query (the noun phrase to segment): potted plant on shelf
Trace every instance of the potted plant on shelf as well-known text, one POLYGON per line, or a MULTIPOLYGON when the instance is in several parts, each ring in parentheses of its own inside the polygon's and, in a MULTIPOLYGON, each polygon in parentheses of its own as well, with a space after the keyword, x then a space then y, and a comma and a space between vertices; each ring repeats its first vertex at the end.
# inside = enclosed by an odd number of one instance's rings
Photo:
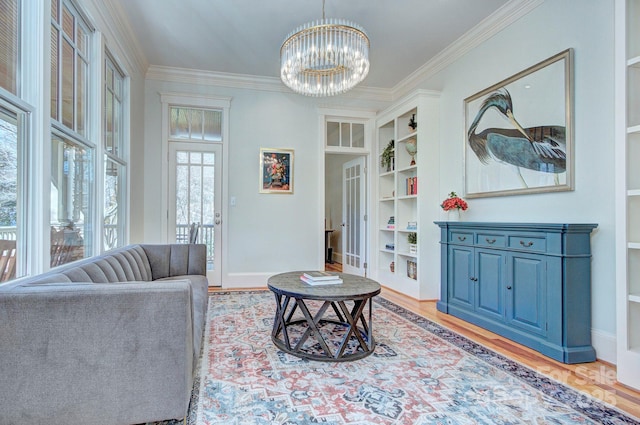
POLYGON ((409 232, 407 236, 408 241, 409 245, 409 253, 412 254, 417 254, 417 233, 415 232, 409 232))
POLYGON ((412 114, 411 118, 410 118, 408 123, 409 131, 414 133, 417 127, 417 122, 415 118, 415 114, 412 114))
POLYGON ((387 170, 387 171, 391 171, 393 169, 393 165, 395 153, 394 146, 394 140, 392 139, 387 145, 383 151, 381 155, 381 166, 387 170))

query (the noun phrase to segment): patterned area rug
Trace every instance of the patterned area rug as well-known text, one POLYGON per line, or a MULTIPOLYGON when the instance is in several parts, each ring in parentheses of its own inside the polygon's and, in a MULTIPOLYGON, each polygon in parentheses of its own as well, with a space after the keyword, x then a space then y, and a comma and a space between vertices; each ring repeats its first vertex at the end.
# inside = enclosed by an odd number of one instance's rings
POLYGON ((588 395, 583 394, 539 374, 380 297, 374 300, 373 329, 377 344, 375 352, 366 358, 352 362, 332 363, 304 360, 284 353, 276 348, 270 338, 276 302, 272 293, 264 291, 217 292, 210 296, 209 315, 201 364, 201 375, 194 387, 188 425, 226 424, 330 424, 335 425, 410 424, 636 424, 640 422, 588 395))

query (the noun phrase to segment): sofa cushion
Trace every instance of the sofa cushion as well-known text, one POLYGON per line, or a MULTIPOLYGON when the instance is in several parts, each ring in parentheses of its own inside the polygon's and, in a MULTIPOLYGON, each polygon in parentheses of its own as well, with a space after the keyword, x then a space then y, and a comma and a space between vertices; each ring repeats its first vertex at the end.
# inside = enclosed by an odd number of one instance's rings
POLYGON ((202 342, 202 338, 206 321, 206 314, 208 305, 208 281, 206 276, 198 275, 180 275, 159 279, 157 281, 180 280, 186 280, 190 283, 192 291, 193 309, 192 313, 193 321, 193 327, 194 367, 195 374, 195 365, 199 357, 202 342))
POLYGON ((152 245, 145 244, 140 246, 146 253, 152 273, 152 280, 162 279, 166 277, 182 275, 206 275, 206 249, 204 245, 184 244, 152 245))

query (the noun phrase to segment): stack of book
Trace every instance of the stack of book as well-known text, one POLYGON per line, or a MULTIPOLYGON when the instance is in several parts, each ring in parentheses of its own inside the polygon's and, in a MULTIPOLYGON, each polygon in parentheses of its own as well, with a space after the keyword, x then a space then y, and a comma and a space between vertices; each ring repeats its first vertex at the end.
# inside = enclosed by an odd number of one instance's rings
POLYGON ((301 275, 300 278, 302 281, 310 285, 321 285, 340 284, 344 282, 339 275, 322 271, 314 271, 312 272, 306 272, 301 275))
POLYGON ((418 178, 416 177, 410 177, 406 179, 406 195, 417 195, 418 193, 418 178))
POLYGON ((394 216, 390 216, 387 225, 387 229, 395 229, 395 218, 394 216))

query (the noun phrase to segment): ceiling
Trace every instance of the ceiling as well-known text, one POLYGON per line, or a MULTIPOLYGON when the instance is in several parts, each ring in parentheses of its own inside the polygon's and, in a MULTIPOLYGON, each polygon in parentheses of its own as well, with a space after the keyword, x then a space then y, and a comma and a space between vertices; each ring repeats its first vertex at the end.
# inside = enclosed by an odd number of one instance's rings
MULTIPOLYGON (((299 25, 322 18, 322 0, 112 0, 120 17, 130 28, 142 53, 149 65, 246 75, 279 78, 279 49, 286 36, 299 25)), ((509 0, 326 0, 324 15, 328 18, 341 18, 353 21, 365 29, 370 39, 370 72, 362 85, 369 87, 392 88, 498 9, 509 0)))

